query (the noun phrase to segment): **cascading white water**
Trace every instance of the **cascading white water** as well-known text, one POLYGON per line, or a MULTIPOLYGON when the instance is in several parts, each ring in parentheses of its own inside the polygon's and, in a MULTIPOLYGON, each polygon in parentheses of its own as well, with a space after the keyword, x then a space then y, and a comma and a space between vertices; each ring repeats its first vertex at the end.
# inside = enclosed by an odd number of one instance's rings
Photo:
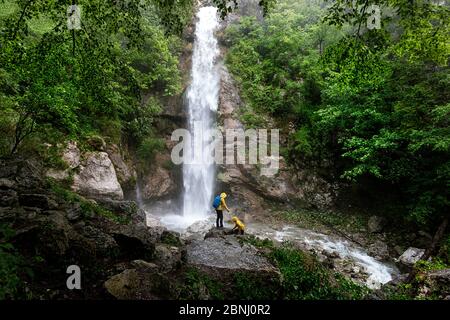
POLYGON ((161 220, 168 226, 183 229, 197 221, 205 219, 212 209, 211 205, 213 196, 215 168, 212 159, 210 145, 212 139, 207 133, 215 126, 214 117, 218 107, 219 79, 220 80, 219 70, 216 64, 216 60, 219 54, 219 47, 214 33, 219 25, 216 7, 201 7, 197 14, 198 21, 196 25, 194 48, 192 63, 191 83, 187 91, 188 129, 191 134, 190 144, 185 144, 184 153, 184 159, 191 159, 183 164, 183 182, 184 186, 183 203, 183 216, 175 215, 166 216, 161 220))
POLYGON ((293 226, 285 226, 280 230, 275 230, 269 226, 256 223, 251 223, 248 228, 248 232, 260 238, 267 238, 282 242, 287 241, 298 245, 304 250, 313 250, 320 253, 332 254, 336 259, 344 264, 351 261, 355 266, 359 266, 365 276, 360 278, 365 278, 365 283, 369 288, 378 289, 383 284, 387 283, 400 273, 395 266, 391 264, 377 260, 371 256, 361 247, 356 244, 336 236, 331 236, 300 228, 293 226))

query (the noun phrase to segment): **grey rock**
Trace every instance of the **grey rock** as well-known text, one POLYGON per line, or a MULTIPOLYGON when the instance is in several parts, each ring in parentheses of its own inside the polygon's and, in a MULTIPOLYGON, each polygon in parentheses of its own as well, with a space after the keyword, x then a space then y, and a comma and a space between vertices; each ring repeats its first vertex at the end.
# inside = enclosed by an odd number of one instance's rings
POLYGON ((30 207, 35 207, 40 208, 46 210, 50 209, 54 209, 57 205, 55 201, 49 198, 49 196, 41 194, 26 194, 22 193, 24 194, 19 194, 19 198, 18 198, 20 205, 30 207))
POLYGON ((63 153, 62 158, 67 164, 71 169, 78 167, 80 163, 81 153, 75 141, 69 141, 63 153))
POLYGON ((121 154, 120 149, 117 145, 111 144, 107 146, 106 151, 113 164, 116 171, 117 177, 119 182, 122 186, 129 185, 136 180, 136 173, 132 166, 127 164, 121 154))
POLYGON ((0 178, 0 189, 11 189, 15 187, 16 185, 16 184, 12 179, 0 178))
POLYGON ((80 203, 73 203, 70 208, 67 209, 66 212, 67 219, 70 221, 74 221, 80 218, 81 218, 82 212, 81 206, 80 203))
POLYGON ((17 205, 18 201, 18 196, 17 192, 11 189, 8 189, 4 190, 0 189, 0 206, 3 207, 13 206, 17 205))
POLYGON ((149 271, 152 272, 156 272, 159 270, 159 266, 153 263, 142 260, 133 260, 131 264, 133 267, 139 270, 149 271))
POLYGON ((178 247, 172 246, 165 244, 157 244, 155 250, 155 258, 158 263, 161 267, 161 270, 166 271, 170 271, 176 269, 181 266, 182 262, 182 250, 178 247))
POLYGON ((72 189, 77 192, 88 197, 100 197, 116 199, 120 200, 123 199, 123 192, 121 186, 118 181, 114 167, 106 152, 89 152, 84 155, 86 158, 80 165, 80 169, 79 173, 75 174, 72 189))
POLYGON ((121 273, 113 276, 104 283, 106 290, 113 296, 118 299, 127 300, 149 300, 168 299, 174 296, 174 289, 171 283, 171 280, 161 274, 147 271, 140 269, 127 269, 121 273))
POLYGON ((404 265, 410 267, 411 267, 418 261, 419 261, 425 251, 424 249, 414 248, 415 247, 410 247, 399 257, 399 261, 404 265))
POLYGON ((369 253, 379 260, 383 260, 389 258, 389 249, 388 245, 385 242, 378 240, 369 246, 369 253))
POLYGON ((257 249, 249 245, 241 245, 234 236, 228 236, 224 238, 208 238, 202 241, 193 241, 187 248, 187 259, 189 264, 201 265, 224 269, 237 270, 242 269, 247 270, 276 272, 274 266, 269 263, 267 259, 259 255, 257 249))
POLYGON ((86 226, 79 232, 86 238, 92 240, 95 245, 96 252, 106 256, 110 256, 119 251, 119 247, 116 241, 111 235, 107 234, 100 229, 96 228, 93 226, 86 226))

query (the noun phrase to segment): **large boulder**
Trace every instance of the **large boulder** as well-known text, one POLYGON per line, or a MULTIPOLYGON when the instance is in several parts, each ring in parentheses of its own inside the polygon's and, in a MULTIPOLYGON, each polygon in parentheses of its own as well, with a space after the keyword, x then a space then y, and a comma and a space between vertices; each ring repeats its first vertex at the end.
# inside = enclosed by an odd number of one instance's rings
MULTIPOLYGON (((170 279, 160 273, 154 272, 153 268, 149 267, 148 269, 144 268, 128 269, 119 274, 113 276, 104 283, 106 290, 113 296, 118 299, 125 300, 149 300, 170 299, 173 295, 173 287, 170 279)), ((140 265, 144 265, 141 261, 140 265)))
POLYGON ((85 160, 79 165, 79 173, 75 174, 72 189, 77 192, 88 197, 108 197, 114 199, 123 199, 123 192, 121 186, 118 181, 114 167, 106 152, 89 152, 85 154, 85 160))
POLYGON ((41 163, 32 159, 25 160, 18 158, 13 160, 0 160, 0 167, 1 189, 7 189, 11 188, 16 190, 20 189, 29 191, 37 189, 41 189, 43 182, 43 168, 41 163))
POLYGON ((399 262, 406 266, 411 267, 418 261, 419 261, 425 251, 424 249, 414 248, 415 247, 410 247, 398 258, 399 262))
POLYGON ((235 236, 206 238, 205 240, 193 240, 187 247, 187 263, 206 273, 211 277, 224 283, 232 283, 237 273, 248 275, 250 277, 256 277, 263 283, 270 285, 278 284, 280 279, 280 273, 266 258, 262 256, 256 248, 247 244, 241 244, 235 236))
POLYGON ((177 269, 182 265, 183 253, 182 249, 176 246, 169 245, 161 243, 156 245, 155 250, 155 260, 157 261, 161 271, 169 271, 177 269))

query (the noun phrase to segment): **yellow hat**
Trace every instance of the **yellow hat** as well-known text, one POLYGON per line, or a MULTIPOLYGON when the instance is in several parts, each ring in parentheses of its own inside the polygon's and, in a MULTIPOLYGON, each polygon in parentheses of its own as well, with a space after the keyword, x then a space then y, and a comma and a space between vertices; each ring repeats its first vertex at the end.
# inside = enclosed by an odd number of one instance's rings
POLYGON ((220 194, 221 199, 222 198, 226 198, 227 196, 227 194, 223 192, 223 193, 220 194))
POLYGON ((239 219, 235 216, 233 216, 231 220, 234 222, 235 222, 239 219))

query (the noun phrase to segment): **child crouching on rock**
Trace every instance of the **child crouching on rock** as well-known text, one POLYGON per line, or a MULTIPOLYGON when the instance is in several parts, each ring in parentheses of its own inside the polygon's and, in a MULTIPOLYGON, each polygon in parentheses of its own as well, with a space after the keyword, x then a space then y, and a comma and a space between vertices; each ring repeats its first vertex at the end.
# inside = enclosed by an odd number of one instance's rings
POLYGON ((239 234, 243 235, 244 234, 245 226, 243 222, 239 220, 239 218, 235 216, 233 216, 231 220, 233 221, 235 225, 231 231, 232 234, 239 234))

